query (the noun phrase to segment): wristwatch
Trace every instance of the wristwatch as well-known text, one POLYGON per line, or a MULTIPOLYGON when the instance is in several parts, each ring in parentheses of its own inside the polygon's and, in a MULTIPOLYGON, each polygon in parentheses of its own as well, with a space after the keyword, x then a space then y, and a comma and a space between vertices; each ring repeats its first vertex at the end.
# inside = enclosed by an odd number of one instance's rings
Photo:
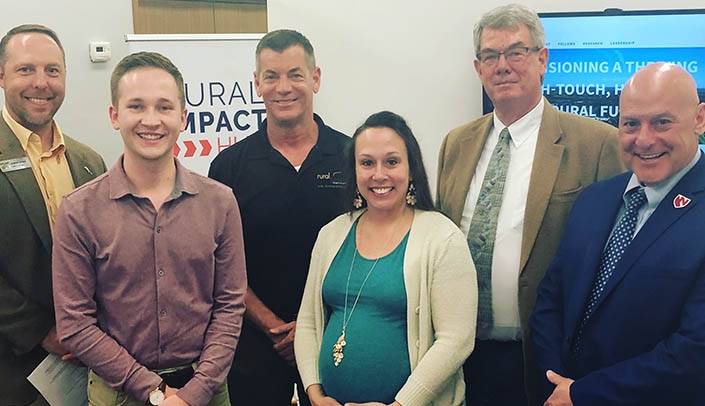
POLYGON ((149 405, 157 406, 161 404, 165 399, 165 395, 164 393, 166 388, 166 384, 163 380, 156 389, 150 392, 149 397, 149 405))

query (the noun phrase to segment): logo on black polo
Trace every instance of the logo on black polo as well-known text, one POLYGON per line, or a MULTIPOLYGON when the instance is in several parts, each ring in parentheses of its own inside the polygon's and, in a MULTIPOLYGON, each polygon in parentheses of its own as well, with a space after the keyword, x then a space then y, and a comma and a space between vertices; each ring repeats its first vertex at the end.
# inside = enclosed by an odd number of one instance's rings
POLYGON ((317 173, 316 176, 317 186, 324 188, 343 188, 346 183, 342 171, 327 171, 329 172, 317 173))

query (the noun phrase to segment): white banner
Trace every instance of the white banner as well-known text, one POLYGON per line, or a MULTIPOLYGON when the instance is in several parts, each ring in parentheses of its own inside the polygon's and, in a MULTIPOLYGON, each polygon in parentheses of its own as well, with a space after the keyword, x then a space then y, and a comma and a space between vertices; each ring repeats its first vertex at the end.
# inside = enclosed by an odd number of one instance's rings
POLYGON ((255 51, 257 43, 264 34, 159 34, 137 35, 125 35, 129 52, 146 51, 158 52, 169 58, 179 69, 184 77, 186 101, 188 112, 187 126, 177 142, 173 152, 183 165, 206 176, 211 161, 219 152, 257 130, 265 117, 264 103, 256 94, 253 78, 255 67, 255 51))

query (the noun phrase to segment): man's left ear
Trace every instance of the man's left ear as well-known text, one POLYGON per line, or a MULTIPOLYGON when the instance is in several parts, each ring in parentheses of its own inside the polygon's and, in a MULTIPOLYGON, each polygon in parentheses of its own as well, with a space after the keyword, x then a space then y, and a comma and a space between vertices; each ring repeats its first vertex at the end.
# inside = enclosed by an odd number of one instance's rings
POLYGON ((313 71, 313 91, 314 93, 318 93, 320 87, 321 77, 321 71, 320 67, 316 66, 313 71))
POLYGON ((705 133, 705 102, 699 104, 697 108, 696 121, 696 125, 695 130, 699 135, 705 133))
POLYGON ((548 48, 544 47, 538 51, 538 55, 539 61, 544 68, 544 73, 547 66, 547 64, 549 53, 549 52, 548 48))

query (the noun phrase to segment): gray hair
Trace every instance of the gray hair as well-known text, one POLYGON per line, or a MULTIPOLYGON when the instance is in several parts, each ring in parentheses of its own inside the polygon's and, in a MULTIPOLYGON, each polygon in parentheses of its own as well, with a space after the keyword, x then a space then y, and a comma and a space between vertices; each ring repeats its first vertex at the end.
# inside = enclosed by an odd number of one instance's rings
POLYGON ((528 27, 533 42, 533 46, 542 48, 545 47, 545 33, 542 25, 536 12, 528 7, 518 4, 507 4, 493 9, 484 14, 474 26, 473 35, 474 45, 476 54, 481 51, 481 47, 480 40, 482 32, 485 28, 496 29, 518 29, 523 24, 528 27))

